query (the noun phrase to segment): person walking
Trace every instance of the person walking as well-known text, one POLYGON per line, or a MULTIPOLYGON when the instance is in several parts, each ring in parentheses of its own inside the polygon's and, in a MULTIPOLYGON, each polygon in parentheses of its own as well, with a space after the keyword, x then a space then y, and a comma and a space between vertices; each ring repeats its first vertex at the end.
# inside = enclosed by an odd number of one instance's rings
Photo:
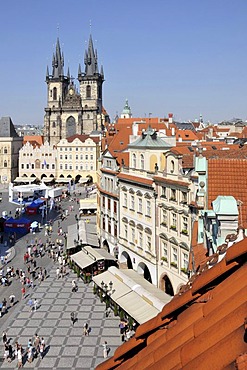
POLYGON ((33 303, 34 309, 35 313, 36 312, 38 307, 38 303, 37 299, 34 299, 33 303))
POLYGON ((33 310, 33 300, 30 298, 28 302, 30 312, 34 311, 33 310))
POLYGON ((89 324, 85 323, 84 322, 83 331, 84 336, 88 336, 89 334, 88 325, 89 324))
POLYGON ((60 275, 60 269, 61 268, 57 267, 56 272, 57 279, 59 279, 60 275))
POLYGON ((26 290, 24 286, 23 286, 21 290, 22 295, 22 299, 26 298, 25 297, 26 290))
POLYGON ((74 324, 76 320, 76 316, 75 312, 71 312, 71 320, 73 327, 74 325, 74 324))
POLYGON ((2 335, 3 344, 7 343, 7 335, 5 331, 4 331, 2 335))
POLYGON ((35 356, 37 357, 39 353, 40 347, 40 339, 38 335, 37 334, 36 332, 34 342, 35 352, 35 356))
POLYGON ((103 348, 103 357, 106 358, 108 357, 109 349, 107 342, 108 341, 104 341, 103 346, 102 344, 103 348))
POLYGON ((19 347, 17 351, 17 354, 18 368, 22 368, 23 367, 22 354, 22 350, 20 346, 19 347))

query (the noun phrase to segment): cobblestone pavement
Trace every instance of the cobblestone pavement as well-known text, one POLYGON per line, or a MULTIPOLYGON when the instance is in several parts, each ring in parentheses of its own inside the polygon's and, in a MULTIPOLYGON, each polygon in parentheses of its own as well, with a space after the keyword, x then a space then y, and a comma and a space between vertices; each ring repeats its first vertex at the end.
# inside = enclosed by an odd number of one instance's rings
MULTIPOLYGON (((79 288, 77 293, 72 293, 71 288, 71 283, 72 279, 77 279, 75 275, 71 270, 65 278, 56 279, 56 266, 52 266, 48 278, 35 288, 15 309, 4 324, 2 330, 6 330, 8 338, 11 338, 11 344, 17 340, 26 348, 30 337, 33 341, 35 333, 44 338, 47 346, 47 351, 43 360, 40 358, 35 359, 32 363, 25 362, 23 368, 41 369, 93 369, 104 360, 102 343, 105 339, 111 348, 109 356, 113 355, 116 348, 121 344, 118 325, 120 320, 112 314, 108 317, 105 316, 105 306, 93 292, 92 285, 86 285, 79 279, 78 284, 79 288), (38 299, 39 306, 37 312, 30 312, 28 305, 29 297, 38 299), (83 337, 83 325, 86 321, 89 325, 90 333, 88 337, 83 337), (70 314, 72 311, 77 313, 77 320, 73 326, 70 319, 70 314)), ((13 360, 12 363, 4 363, 0 365, 0 369, 12 369, 17 367, 17 360, 13 360)), ((1 348, 3 354, 3 345, 1 348)))
MULTIPOLYGON (((82 280, 78 281, 79 289, 77 293, 71 293, 71 281, 77 278, 72 271, 62 279, 56 279, 56 271, 57 265, 46 255, 45 257, 37 259, 37 266, 46 267, 49 273, 49 277, 39 285, 36 280, 34 290, 28 289, 27 296, 23 301, 21 297, 21 283, 13 278, 11 285, 7 287, 0 286, 0 303, 4 297, 8 300, 9 294, 15 294, 17 301, 14 307, 8 309, 7 313, 0 318, 0 331, 6 331, 12 345, 17 340, 26 349, 29 339, 33 340, 36 333, 44 337, 47 347, 47 351, 43 360, 37 358, 31 363, 25 362, 23 367, 35 369, 93 369, 104 360, 102 343, 106 339, 111 349, 109 356, 113 355, 116 348, 121 344, 118 325, 120 320, 112 315, 106 318, 105 313, 105 305, 92 293, 92 285, 85 285, 82 280), (36 312, 30 312, 27 303, 30 297, 37 299, 40 306, 36 312), (88 338, 83 336, 83 323, 88 322, 91 332, 88 338), (70 316, 71 311, 76 311, 78 320, 72 327, 70 316)), ((16 252, 14 259, 10 262, 11 266, 25 269, 23 255, 26 249, 26 239, 33 238, 32 233, 17 240, 14 247, 16 252)), ((67 219, 61 223, 63 230, 67 232, 67 227, 75 222, 75 216, 79 207, 73 201, 74 211, 70 213, 67 219)), ((7 203, 8 193, 3 193, 3 200, 0 210, 13 209, 13 205, 7 203)), ((16 358, 12 363, 0 363, 0 369, 12 369, 18 367, 16 358)), ((54 234, 51 239, 56 239, 57 221, 55 213, 51 212, 48 217, 54 219, 54 234)), ((71 202, 62 202, 63 209, 69 209, 71 202)), ((45 240, 43 228, 36 236, 45 240)), ((4 350, 1 340, 0 345, 0 362, 3 354, 4 350)))

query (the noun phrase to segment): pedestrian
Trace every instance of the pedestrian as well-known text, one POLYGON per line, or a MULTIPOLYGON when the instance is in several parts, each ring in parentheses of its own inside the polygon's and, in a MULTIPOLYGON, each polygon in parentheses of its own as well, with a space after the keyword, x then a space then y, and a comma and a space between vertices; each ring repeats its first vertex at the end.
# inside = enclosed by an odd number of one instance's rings
POLYGON ((72 292, 76 292, 78 288, 75 280, 72 280, 72 292))
POLYGON ((73 326, 75 322, 76 321, 76 317, 75 312, 71 312, 71 321, 73 326))
POLYGON ((4 345, 4 354, 3 358, 4 356, 4 361, 7 361, 9 354, 8 346, 6 342, 4 345))
POLYGON ((61 268, 57 267, 56 272, 57 279, 59 279, 60 275, 60 269, 61 268))
POLYGON ((2 312, 4 315, 7 311, 7 301, 5 297, 2 302, 2 312))
POLYGON ((33 346, 31 345, 28 347, 27 360, 29 363, 32 363, 33 359, 33 346))
POLYGON ((4 331, 2 335, 3 344, 7 343, 7 335, 5 331, 4 331))
POLYGON ((30 298, 28 302, 30 312, 32 312, 33 308, 33 300, 30 298))
POLYGON ((40 345, 40 339, 38 335, 36 333, 35 335, 34 343, 35 351, 35 356, 37 357, 39 353, 40 345))
POLYGON ((38 306, 38 302, 35 298, 33 302, 34 310, 36 313, 38 306))
POLYGON ((108 344, 107 346, 107 341, 104 341, 103 346, 102 344, 103 348, 103 357, 106 358, 108 357, 109 349, 108 344))
POLYGON ((20 345, 17 351, 18 368, 22 368, 23 367, 22 356, 22 352, 21 347, 20 345))
POLYGON ((14 303, 15 297, 13 294, 9 296, 10 307, 13 307, 14 303))
POLYGON ((26 290, 24 286, 23 286, 21 290, 22 295, 22 299, 26 298, 25 297, 26 290))
POLYGON ((88 325, 89 324, 85 323, 84 322, 83 331, 84 336, 88 336, 89 334, 88 325))
POLYGON ((40 347, 40 354, 42 360, 44 356, 44 346, 41 342, 40 347))

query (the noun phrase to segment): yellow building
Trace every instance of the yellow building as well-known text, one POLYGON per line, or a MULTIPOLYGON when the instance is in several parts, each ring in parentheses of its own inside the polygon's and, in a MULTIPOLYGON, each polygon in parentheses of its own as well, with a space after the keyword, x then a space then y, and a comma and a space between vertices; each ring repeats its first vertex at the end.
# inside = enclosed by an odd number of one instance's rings
POLYGON ((100 156, 100 138, 87 135, 74 135, 68 138, 60 140, 57 145, 57 172, 56 176, 57 180, 64 178, 70 178, 74 179, 78 182, 81 178, 85 179, 88 176, 92 176, 94 183, 97 179, 96 176, 97 166, 98 160, 100 156))

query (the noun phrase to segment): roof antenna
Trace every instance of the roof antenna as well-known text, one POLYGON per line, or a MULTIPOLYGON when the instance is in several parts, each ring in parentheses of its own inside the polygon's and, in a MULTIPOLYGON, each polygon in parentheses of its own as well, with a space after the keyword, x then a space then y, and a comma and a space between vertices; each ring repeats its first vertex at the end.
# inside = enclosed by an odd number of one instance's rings
POLYGON ((90 25, 89 23, 90 29, 90 35, 92 31, 92 23, 90 19, 90 25))

